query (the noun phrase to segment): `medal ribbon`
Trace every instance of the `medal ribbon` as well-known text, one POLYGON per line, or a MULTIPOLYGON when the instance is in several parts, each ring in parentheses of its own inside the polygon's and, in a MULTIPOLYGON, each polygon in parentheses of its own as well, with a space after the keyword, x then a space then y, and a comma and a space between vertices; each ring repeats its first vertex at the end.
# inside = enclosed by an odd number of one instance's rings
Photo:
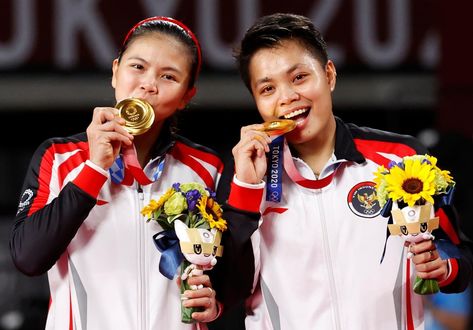
POLYGON ((158 179, 164 167, 164 158, 159 164, 156 171, 151 179, 147 176, 141 167, 137 158, 136 147, 133 145, 129 147, 122 147, 121 154, 115 161, 109 171, 113 182, 118 184, 122 184, 130 186, 133 182, 134 178, 141 185, 147 185, 152 183, 158 179))
POLYGON ((273 139, 269 146, 270 151, 269 154, 269 166, 268 171, 267 178, 266 191, 267 189, 266 197, 266 201, 274 202, 278 203, 281 201, 282 189, 283 156, 284 152, 284 136, 280 135, 273 139))
POLYGON ((331 174, 321 179, 316 179, 314 180, 305 178, 300 174, 295 165, 288 145, 286 141, 284 141, 284 167, 288 175, 292 181, 306 188, 315 189, 320 189, 330 184, 340 164, 341 163, 334 164, 335 167, 331 174))
POLYGON ((266 189, 266 201, 269 201, 278 203, 281 201, 282 191, 282 169, 283 167, 291 180, 295 183, 310 189, 320 189, 331 183, 335 174, 341 163, 334 164, 334 170, 327 176, 321 179, 314 180, 303 177, 299 172, 295 165, 288 145, 283 135, 276 137, 269 146, 270 148, 268 164, 268 169, 266 189))

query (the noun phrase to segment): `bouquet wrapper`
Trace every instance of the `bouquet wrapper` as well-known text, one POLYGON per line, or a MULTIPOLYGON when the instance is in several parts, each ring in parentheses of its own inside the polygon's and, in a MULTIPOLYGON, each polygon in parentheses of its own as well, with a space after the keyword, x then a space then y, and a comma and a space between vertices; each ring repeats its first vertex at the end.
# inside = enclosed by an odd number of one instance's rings
MULTIPOLYGON (((192 323, 196 323, 197 321, 192 318, 192 313, 194 312, 198 312, 203 311, 203 308, 199 307, 186 307, 182 305, 183 300, 181 300, 181 321, 188 324, 192 323)), ((183 292, 187 290, 191 290, 187 279, 183 280, 181 279, 180 292, 182 297, 183 292)), ((191 265, 191 263, 185 259, 184 259, 182 263, 181 264, 181 268, 180 272, 181 278, 184 273, 187 267, 191 265)))
MULTIPOLYGON (((406 206, 401 209, 395 201, 391 212, 394 224, 389 224, 388 227, 391 235, 399 235, 404 237, 406 241, 413 243, 417 243, 427 239, 431 239, 434 237, 431 234, 433 230, 439 228, 439 218, 434 216, 433 204, 427 203, 420 205, 415 205, 412 207, 406 206)), ((433 294, 440 291, 438 281, 434 279, 421 279, 420 277, 416 277, 413 287, 414 292, 421 295, 433 294)))

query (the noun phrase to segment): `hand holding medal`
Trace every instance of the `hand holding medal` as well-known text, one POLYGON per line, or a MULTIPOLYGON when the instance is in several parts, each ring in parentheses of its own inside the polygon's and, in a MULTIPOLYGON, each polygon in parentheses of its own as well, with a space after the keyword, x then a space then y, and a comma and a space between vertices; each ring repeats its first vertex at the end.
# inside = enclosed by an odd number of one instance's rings
MULTIPOLYGON (((144 99, 136 98, 126 98, 117 103, 115 107, 119 111, 118 116, 125 121, 124 128, 130 134, 136 136, 146 133, 152 126, 155 118, 154 110, 151 104, 144 99)), ((125 167, 131 175, 131 176, 126 177, 124 173, 118 175, 118 178, 112 175, 116 174, 115 170, 111 170, 111 174, 115 181, 122 184, 129 185, 133 183, 133 179, 135 179, 142 185, 150 184, 153 180, 148 177, 144 172, 138 160, 137 153, 134 145, 129 146, 122 146, 121 150, 122 158, 125 167)))
POLYGON ((266 201, 280 202, 282 194, 282 176, 284 165, 283 156, 284 158, 284 134, 285 134, 293 130, 297 125, 294 120, 286 119, 282 120, 276 120, 263 123, 262 131, 266 132, 273 140, 269 146, 268 167, 267 173, 266 196, 266 201))

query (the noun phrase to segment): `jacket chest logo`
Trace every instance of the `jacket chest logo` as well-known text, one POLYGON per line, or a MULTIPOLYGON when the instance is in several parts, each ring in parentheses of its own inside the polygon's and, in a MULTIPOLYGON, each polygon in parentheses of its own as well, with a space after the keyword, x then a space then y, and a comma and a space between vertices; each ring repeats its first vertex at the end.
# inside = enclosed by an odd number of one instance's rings
POLYGON ((361 182, 352 187, 349 192, 347 198, 347 202, 350 209, 354 214, 360 217, 367 218, 372 218, 377 216, 380 214, 381 208, 378 201, 374 182, 364 181, 366 182, 361 182))

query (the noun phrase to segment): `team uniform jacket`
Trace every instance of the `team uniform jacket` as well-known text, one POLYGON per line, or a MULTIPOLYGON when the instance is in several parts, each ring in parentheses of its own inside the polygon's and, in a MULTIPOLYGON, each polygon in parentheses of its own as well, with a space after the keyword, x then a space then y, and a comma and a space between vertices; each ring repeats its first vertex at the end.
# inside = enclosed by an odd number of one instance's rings
MULTIPOLYGON (((156 222, 146 222, 140 211, 152 198, 157 200, 175 183, 199 182, 214 190, 223 168, 219 158, 209 150, 180 137, 166 133, 159 138, 160 143, 155 147, 153 157, 144 170, 150 177, 161 171, 159 178, 151 184, 141 187, 133 179, 129 186, 112 182, 111 176, 97 168, 88 159, 88 146, 86 134, 82 133, 68 138, 54 138, 43 143, 34 154, 24 183, 23 193, 16 218, 10 244, 11 252, 15 264, 25 274, 38 275, 47 271, 51 294, 46 329, 75 329, 79 330, 114 329, 194 329, 195 325, 181 323, 179 289, 175 281, 167 279, 159 271, 160 254, 153 242, 153 235, 162 230, 156 222)), ((125 172, 125 182, 129 179, 125 172)))
MULTIPOLYGON (((224 283, 218 287, 223 300, 230 304, 250 294, 246 302, 247 315, 245 323, 248 330, 337 329, 351 330, 408 329, 423 329, 423 314, 421 296, 413 293, 412 288, 415 279, 414 266, 407 258, 403 239, 398 236, 387 237, 387 218, 381 216, 379 204, 368 199, 375 191, 373 179, 378 166, 382 164, 386 167, 390 160, 399 161, 402 156, 427 153, 425 149, 413 138, 343 123, 337 118, 335 154, 325 167, 316 183, 317 188, 306 182, 294 183, 285 172, 282 179, 282 200, 278 203, 265 201, 264 185, 247 185, 234 178, 224 218, 229 222, 228 234, 225 238, 224 264, 229 274, 233 274, 232 287, 224 283)), ((467 285, 471 276, 472 260, 469 250, 463 249, 460 258, 449 259, 449 277, 440 284, 442 292, 462 291, 467 285)), ((441 227, 434 232, 434 237, 446 239, 462 249, 451 207, 437 210, 441 227)), ((293 158, 299 173, 307 179, 316 180, 314 173, 301 159, 293 158)), ((216 274, 215 282, 221 276, 216 274)))

